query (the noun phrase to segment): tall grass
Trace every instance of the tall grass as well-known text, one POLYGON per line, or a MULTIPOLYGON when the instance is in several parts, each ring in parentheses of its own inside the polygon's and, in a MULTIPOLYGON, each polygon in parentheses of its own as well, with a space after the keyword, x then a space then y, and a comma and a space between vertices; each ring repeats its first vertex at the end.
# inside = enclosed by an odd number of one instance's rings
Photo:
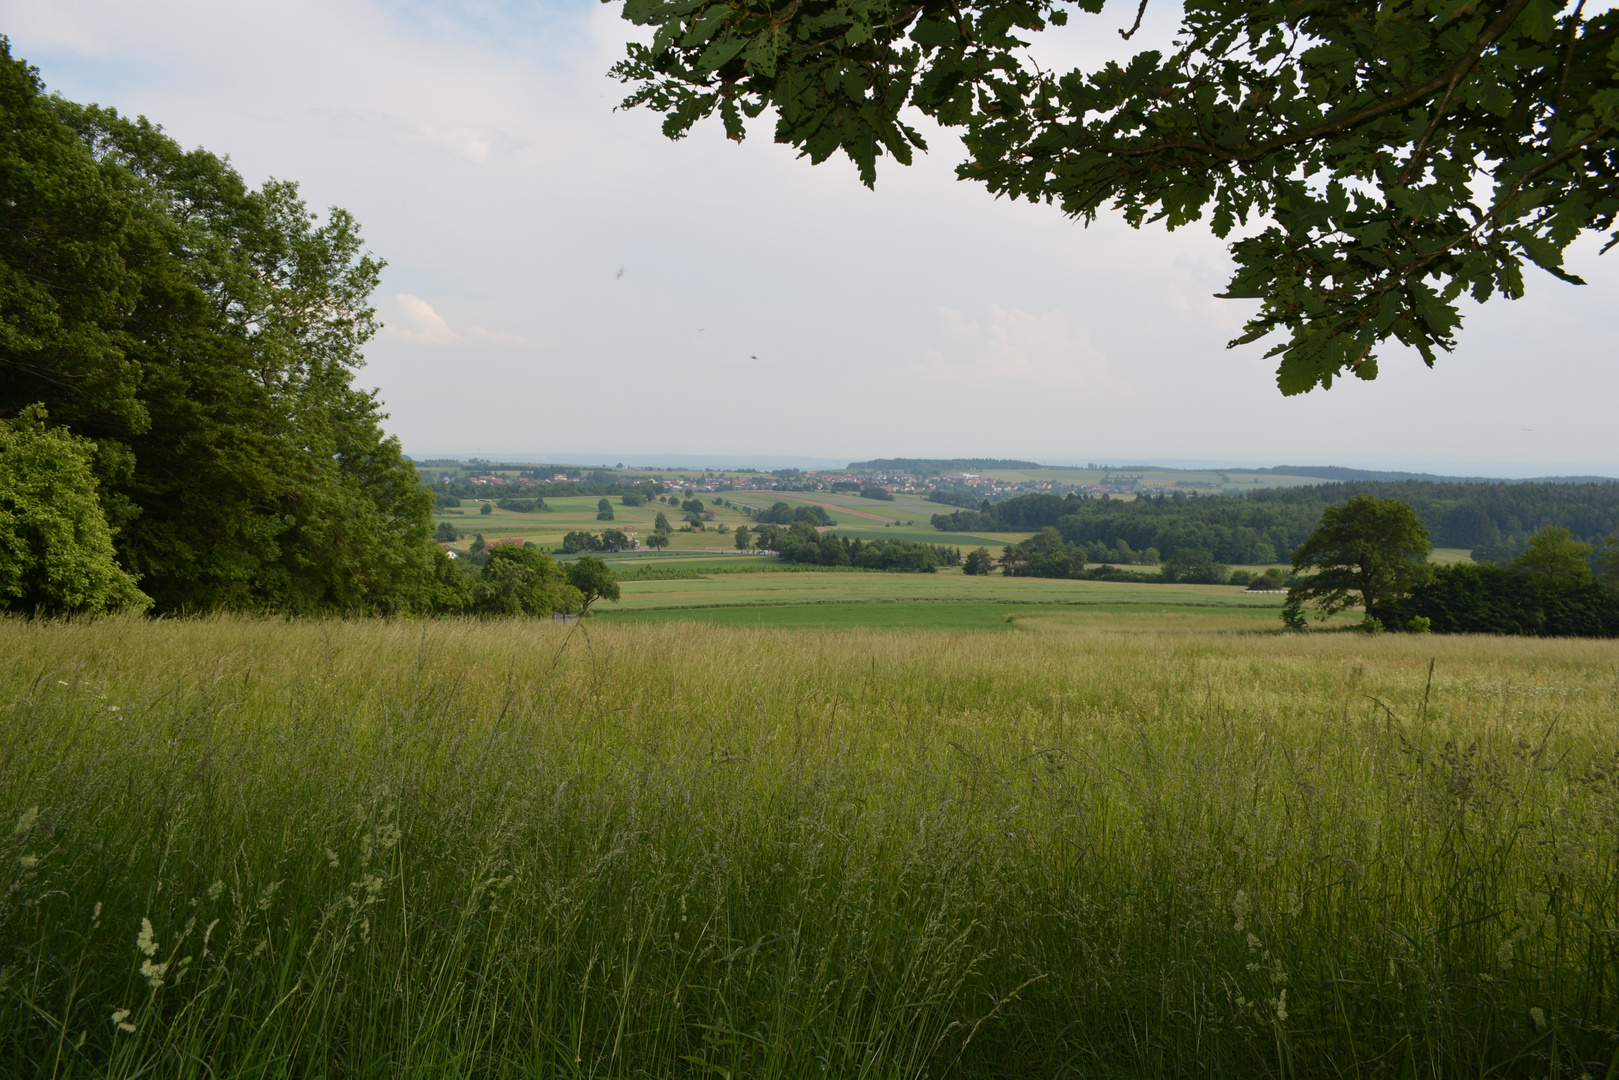
POLYGON ((366 1077, 1615 1076, 1619 973, 1619 681, 1612 643, 1328 635, 795 633, 672 624, 574 627, 520 623, 323 623, 223 618, 172 622, 0 623, 0 809, 9 846, 0 869, 0 1075, 22 1077, 366 1077))

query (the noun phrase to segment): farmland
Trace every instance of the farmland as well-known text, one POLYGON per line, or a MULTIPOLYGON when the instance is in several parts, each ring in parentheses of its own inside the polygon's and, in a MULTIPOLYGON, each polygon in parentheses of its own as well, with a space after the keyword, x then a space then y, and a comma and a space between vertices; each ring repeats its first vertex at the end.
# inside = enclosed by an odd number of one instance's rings
MULTIPOLYGON (((933 606, 991 613, 986 630, 800 630, 706 624, 676 614, 709 581, 627 583, 623 612, 581 626, 501 620, 297 621, 249 618, 0 622, 0 787, 14 851, 0 869, 0 1073, 18 1076, 725 1076, 1604 1075, 1614 1058, 1619 976, 1614 646, 1594 641, 1276 632, 1266 613, 1195 590, 1138 586, 1163 604, 1077 582, 1062 604, 1014 604, 1022 582, 989 578, 976 602, 953 583, 933 606)), ((923 582, 927 576, 780 573, 711 578, 724 588, 815 581, 867 611, 928 605, 874 602, 854 580, 923 582)))

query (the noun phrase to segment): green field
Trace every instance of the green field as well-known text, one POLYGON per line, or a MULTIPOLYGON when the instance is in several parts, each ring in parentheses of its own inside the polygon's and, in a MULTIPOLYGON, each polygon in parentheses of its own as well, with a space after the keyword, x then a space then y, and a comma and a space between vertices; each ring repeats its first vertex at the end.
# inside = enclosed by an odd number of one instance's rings
MULTIPOLYGON (((12 851, 0 864, 0 1075, 11 1077, 1203 1077, 1609 1076, 1619 1049, 1619 742, 1612 642, 1278 632, 1264 610, 1227 603, 1159 609, 1092 589, 1063 594, 1083 603, 1001 606, 1022 583, 990 578, 983 598, 930 605, 993 616, 983 632, 702 625, 683 603, 673 581, 635 589, 624 613, 579 624, 457 620, 116 619, 0 622, 0 798, 12 851)), ((871 594, 823 606, 901 611, 871 594)), ((834 597, 877 585, 831 582, 834 597)), ((816 575, 754 575, 749 585, 816 575)))

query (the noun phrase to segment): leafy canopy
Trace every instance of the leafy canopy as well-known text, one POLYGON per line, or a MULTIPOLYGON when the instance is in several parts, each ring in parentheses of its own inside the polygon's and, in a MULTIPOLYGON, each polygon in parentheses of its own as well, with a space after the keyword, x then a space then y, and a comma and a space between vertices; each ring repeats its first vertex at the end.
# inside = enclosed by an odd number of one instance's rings
POLYGON ((1289 605, 1295 610, 1304 603, 1311 603, 1325 613, 1333 613, 1361 603, 1368 616, 1404 596, 1431 572, 1425 558, 1431 549, 1426 527, 1413 508, 1397 499, 1355 496, 1342 505, 1324 509, 1320 526, 1294 554, 1292 564, 1294 572, 1316 571, 1289 589, 1289 605))
POLYGON ((819 162, 842 150, 872 186, 880 155, 907 165, 926 142, 912 123, 919 116, 960 131, 967 154, 957 173, 999 195, 1050 203, 1087 222, 1111 204, 1134 226, 1160 220, 1172 229, 1203 218, 1231 245, 1237 269, 1224 296, 1261 301, 1234 346, 1279 334, 1277 381, 1284 395, 1305 392, 1347 374, 1375 379, 1378 348, 1391 339, 1416 348, 1428 364, 1455 345, 1461 297, 1522 296, 1524 259, 1567 281, 1563 252, 1582 232, 1613 227, 1619 193, 1619 11, 1561 13, 1563 0, 1392 0, 1375 6, 1327 0, 1188 0, 1172 51, 1145 51, 1092 72, 1042 70, 1023 51, 1035 34, 1067 24, 1071 9, 1100 14, 1104 0, 675 0, 626 0, 623 18, 656 31, 651 44, 634 44, 612 72, 632 89, 624 104, 658 110, 672 139, 717 112, 729 138, 744 138, 744 118, 774 111, 775 138, 819 162))

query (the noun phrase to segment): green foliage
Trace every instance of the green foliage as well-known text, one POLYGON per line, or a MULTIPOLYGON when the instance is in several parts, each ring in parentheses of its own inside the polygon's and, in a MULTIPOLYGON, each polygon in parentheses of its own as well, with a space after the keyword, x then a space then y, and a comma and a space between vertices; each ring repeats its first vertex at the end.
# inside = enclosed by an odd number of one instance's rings
POLYGON ((895 498, 893 493, 881 487, 864 487, 858 493, 861 498, 883 501, 894 501, 895 498))
POLYGON ((755 521, 764 524, 786 526, 801 522, 817 527, 824 527, 836 525, 836 521, 830 518, 824 508, 815 505, 791 504, 779 500, 767 509, 755 511, 752 515, 755 521))
POLYGON ((588 614, 592 603, 602 599, 615 602, 620 599, 620 587, 611 570, 602 559, 592 556, 583 556, 568 564, 566 571, 567 581, 581 596, 580 614, 588 614))
POLYGON ((734 545, 736 550, 741 551, 747 551, 753 546, 754 540, 753 536, 746 526, 738 526, 734 535, 734 545))
POLYGON ((665 513, 661 510, 657 512, 654 524, 655 531, 663 533, 667 533, 671 527, 668 519, 665 513))
POLYGON ((1619 637, 1619 591, 1586 575, 1544 572, 1540 569, 1467 564, 1436 567, 1430 579, 1414 586, 1409 596, 1379 612, 1383 624, 1391 629, 1407 627, 1414 618, 1426 618, 1434 632, 1542 636, 1619 637))
POLYGON ((434 503, 435 507, 440 509, 451 508, 459 508, 462 504, 460 498, 444 493, 439 493, 434 496, 434 503))
POLYGON ((485 502, 480 507, 480 514, 485 515, 491 515, 493 512, 493 506, 489 503, 485 502))
POLYGON ((994 566, 994 558, 987 548, 981 546, 968 554, 963 563, 963 572, 968 575, 977 576, 989 575, 992 571, 994 566))
POLYGON ((830 533, 820 533, 807 522, 800 522, 783 532, 773 546, 783 559, 791 562, 828 566, 848 566, 863 569, 933 573, 942 567, 960 564, 959 554, 947 547, 896 539, 863 540, 843 538, 830 533))
POLYGON ((290 183, 273 181, 251 190, 227 163, 204 150, 184 151, 151 123, 44 95, 37 76, 0 45, 0 161, 6 194, 0 218, 0 417, 38 400, 65 429, 94 440, 100 502, 116 537, 118 561, 163 612, 226 607, 291 611, 426 611, 437 591, 438 555, 430 540, 432 496, 380 426, 380 405, 352 382, 376 323, 369 299, 383 264, 366 253, 353 217, 335 208, 318 222, 290 183))
POLYGON ((580 530, 567 532, 563 537, 561 549, 563 554, 571 554, 604 550, 600 537, 594 534, 580 530))
POLYGON ((441 543, 452 543, 459 539, 461 535, 460 531, 456 529, 454 525, 448 522, 440 523, 432 536, 435 541, 441 543))
POLYGON ((1289 599, 1312 604, 1327 615, 1359 603, 1369 617, 1404 597, 1415 586, 1427 578, 1432 569, 1425 560, 1431 546, 1425 526, 1410 506, 1395 499, 1376 500, 1368 496, 1355 496, 1343 505, 1323 511, 1321 525, 1295 553, 1292 562, 1295 574, 1314 569, 1313 574, 1296 582, 1289 590, 1289 599))
POLYGON ((506 497, 498 500, 496 506, 500 509, 520 513, 530 513, 547 508, 544 499, 506 497))
POLYGON ((1589 579, 1592 575, 1590 560, 1594 550, 1592 545, 1573 540, 1569 529, 1555 526, 1547 526, 1530 537, 1526 550, 1513 561, 1514 567, 1546 578, 1554 582, 1579 582, 1589 579))
POLYGON ((1188 584, 1220 584, 1226 582, 1229 574, 1228 568, 1216 562, 1211 552, 1204 548, 1182 548, 1162 564, 1161 573, 1166 582, 1188 584))
POLYGON ((644 505, 646 501, 646 496, 637 490, 623 494, 620 500, 622 504, 628 507, 638 507, 644 505))
POLYGON ((603 529, 601 536, 601 550, 610 551, 624 551, 631 550, 635 547, 635 543, 624 530, 613 528, 603 529))
POLYGON ((717 111, 728 138, 744 138, 744 118, 774 112, 775 138, 819 162, 841 150, 870 186, 884 152, 906 165, 925 142, 912 123, 918 116, 961 131, 967 157, 956 173, 1003 196, 1051 203, 1087 223, 1111 204, 1134 226, 1158 220, 1173 229, 1204 218, 1222 239, 1255 218, 1269 223, 1231 246, 1237 268, 1224 296, 1261 301, 1235 346, 1280 333, 1278 384, 1284 394, 1302 393, 1346 375, 1375 379, 1378 347, 1391 340, 1417 348, 1427 364, 1454 345, 1462 297, 1522 296, 1524 260, 1568 281, 1562 253, 1579 235, 1612 227, 1619 204, 1615 151, 1619 146, 1618 11, 1558 13, 1559 5, 1523 0, 1485 5, 1400 0, 1374 8, 1319 0, 1286 3, 1188 0, 1173 52, 1147 51, 1089 72, 1039 68, 1023 51, 1034 35, 1067 22, 1069 9, 1053 0, 811 2, 782 8, 763 0, 629 0, 623 17, 654 32, 612 70, 634 89, 623 103, 664 113, 664 134, 677 138, 717 111))
POLYGON ((655 530, 645 541, 648 547, 658 550, 662 549, 668 546, 670 542, 667 530, 655 530))
POLYGON ((92 614, 150 607, 151 601, 115 560, 113 539, 100 504, 93 467, 94 447, 90 441, 47 426, 44 408, 25 409, 15 423, 0 419, 0 611, 48 614, 92 614))
POLYGON ((499 544, 488 551, 488 558, 471 587, 470 609, 477 614, 546 617, 556 612, 567 612, 579 609, 583 602, 581 595, 565 578, 549 555, 537 549, 513 544, 499 544))
POLYGON ((1603 540, 1600 548, 1596 549, 1593 561, 1596 574, 1603 581, 1613 587, 1619 588, 1619 535, 1610 535, 1603 540))
POLYGON ((602 520, 607 521, 614 520, 614 511, 610 501, 604 497, 598 501, 597 514, 596 513, 597 520, 602 520))

